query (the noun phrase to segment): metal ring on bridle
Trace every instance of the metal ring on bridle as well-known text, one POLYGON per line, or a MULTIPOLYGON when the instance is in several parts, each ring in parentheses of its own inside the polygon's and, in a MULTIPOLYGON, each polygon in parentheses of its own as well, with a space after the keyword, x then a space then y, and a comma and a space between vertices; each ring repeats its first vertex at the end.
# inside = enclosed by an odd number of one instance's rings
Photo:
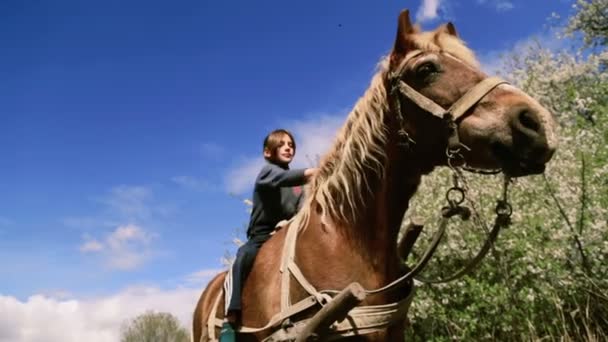
POLYGON ((495 212, 497 215, 504 216, 511 216, 512 212, 512 207, 508 202, 504 201, 499 201, 499 202, 496 207, 495 212))
POLYGON ((464 157, 462 153, 460 153, 460 148, 455 149, 451 149, 447 148, 446 151, 447 160, 448 166, 452 169, 456 167, 454 164, 458 165, 463 164, 466 162, 464 157))
POLYGON ((448 203, 455 205, 459 205, 464 202, 465 198, 465 194, 463 189, 458 187, 451 187, 446 193, 446 199, 448 203))

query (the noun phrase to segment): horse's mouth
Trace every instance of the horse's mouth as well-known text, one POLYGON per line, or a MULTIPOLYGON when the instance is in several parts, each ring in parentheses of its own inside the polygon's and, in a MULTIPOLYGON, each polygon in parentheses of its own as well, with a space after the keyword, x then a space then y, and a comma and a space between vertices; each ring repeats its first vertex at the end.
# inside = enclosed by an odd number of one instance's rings
POLYGON ((536 160, 532 160, 529 158, 524 158, 514 153, 512 149, 500 143, 496 143, 492 145, 492 150, 494 155, 499 162, 505 174, 511 177, 520 177, 529 175, 540 174, 544 172, 546 166, 544 162, 540 162, 536 160))

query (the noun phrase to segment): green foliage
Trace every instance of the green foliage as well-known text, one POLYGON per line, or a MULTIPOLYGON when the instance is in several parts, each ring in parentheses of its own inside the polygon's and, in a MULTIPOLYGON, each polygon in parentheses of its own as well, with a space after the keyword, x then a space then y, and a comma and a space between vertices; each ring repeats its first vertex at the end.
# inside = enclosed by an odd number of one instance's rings
MULTIPOLYGON (((544 175, 518 179, 511 188, 509 197, 514 209, 512 227, 502 231, 495 246, 474 273, 455 282, 438 285, 420 285, 410 313, 411 327, 407 332, 406 341, 489 340, 512 341, 547 339, 552 340, 608 340, 608 147, 608 52, 575 54, 550 52, 539 44, 530 48, 526 54, 510 57, 506 76, 553 111, 558 119, 559 149, 544 175)), ((455 271, 469 260, 482 245, 491 222, 494 203, 500 192, 501 179, 496 176, 467 176, 467 197, 479 215, 481 224, 469 222, 452 222, 443 244, 423 276, 430 278, 442 277, 455 271)), ((449 185, 449 171, 441 170, 424 179, 408 216, 424 217, 429 225, 415 252, 421 253, 433 232, 433 226, 443 203, 443 192, 449 185)), ((578 1, 579 9, 588 9, 599 4, 606 4, 606 0, 578 1)), ((574 23, 586 34, 580 20, 581 11, 576 13, 566 29, 571 31, 574 23)), ((596 44, 606 44, 606 32, 601 40, 595 39, 596 44)), ((608 17, 603 15, 603 25, 608 25, 608 17)), ((603 33, 596 31, 596 39, 603 33)))
MULTIPOLYGON (((417 293, 410 316, 413 327, 408 333, 411 339, 424 341, 463 340, 533 340, 538 338, 605 339, 608 335, 608 233, 606 221, 608 214, 608 175, 606 143, 607 120, 602 120, 586 133, 585 144, 571 143, 562 147, 545 176, 537 176, 517 181, 511 192, 510 199, 514 209, 512 227, 502 231, 497 243, 480 266, 473 274, 455 282, 441 285, 423 285, 417 293)), ((442 278, 460 268, 481 247, 487 231, 472 223, 453 222, 449 229, 449 234, 424 275, 429 278, 442 278)), ((468 179, 468 197, 486 224, 491 222, 493 201, 499 194, 500 178, 475 176, 468 179)), ((427 178, 414 202, 413 214, 427 218, 430 225, 439 215, 438 209, 443 205, 441 196, 429 196, 424 192, 449 174, 443 171, 427 178)), ((420 240, 427 243, 434 227, 428 226, 427 239, 420 240)), ((417 253, 423 251, 425 246, 417 246, 417 253)))
POLYGON ((157 313, 149 311, 125 323, 122 330, 121 342, 190 342, 190 334, 185 328, 181 326, 179 322, 175 317, 168 313, 157 313))

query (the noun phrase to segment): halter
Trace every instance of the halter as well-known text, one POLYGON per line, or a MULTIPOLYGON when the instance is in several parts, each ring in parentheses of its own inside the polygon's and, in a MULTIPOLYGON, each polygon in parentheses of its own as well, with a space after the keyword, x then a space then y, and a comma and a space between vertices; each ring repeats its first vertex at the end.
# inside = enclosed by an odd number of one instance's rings
MULTIPOLYGON (((400 127, 398 132, 401 137, 407 139, 407 143, 412 142, 404 128, 405 119, 401 110, 401 103, 399 95, 403 95, 413 102, 420 108, 430 114, 443 120, 448 128, 449 136, 446 151, 449 161, 458 157, 463 158, 460 154, 460 148, 464 146, 460 141, 458 133, 457 124, 467 113, 476 104, 491 91, 498 86, 502 84, 508 84, 508 82, 498 77, 490 77, 486 78, 471 88, 461 97, 446 110, 435 102, 423 95, 400 79, 401 74, 394 73, 389 75, 390 89, 390 94, 394 99, 394 104, 400 127)), ((415 50, 406 55, 406 63, 425 52, 421 50, 415 50)))

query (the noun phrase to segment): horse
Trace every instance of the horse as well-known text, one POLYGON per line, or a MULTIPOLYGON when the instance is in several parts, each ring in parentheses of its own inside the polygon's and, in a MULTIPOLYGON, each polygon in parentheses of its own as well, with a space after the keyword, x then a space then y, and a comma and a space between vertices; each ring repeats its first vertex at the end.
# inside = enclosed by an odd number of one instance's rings
MULTIPOLYGON (((315 291, 344 289, 355 281, 365 289, 380 289, 406 273, 396 243, 406 210, 423 177, 438 167, 467 167, 482 170, 499 170, 509 177, 521 177, 542 173, 557 148, 554 118, 551 113, 523 91, 504 81, 489 77, 482 71, 474 53, 460 37, 453 24, 448 22, 431 31, 424 31, 410 21, 409 11, 405 8, 399 15, 394 45, 390 53, 382 58, 368 88, 356 103, 336 135, 332 146, 319 162, 319 171, 308 187, 305 203, 293 219, 264 244, 244 285, 242 296, 243 309, 241 320, 243 326, 264 327, 252 333, 239 336, 239 340, 266 341, 286 320, 264 329, 285 306, 285 301, 301 303, 315 291), (297 272, 287 273, 284 254, 288 248, 297 272), (297 243, 288 242, 290 233, 297 235, 297 243)), ((217 325, 208 325, 210 316, 222 318, 224 307, 221 298, 226 271, 213 277, 201 295, 194 311, 192 330, 194 341, 210 341, 218 334, 217 325)), ((353 331, 336 339, 359 341, 396 341, 403 340, 407 311, 397 310, 400 317, 369 331, 353 331)), ((412 286, 402 286, 399 291, 370 292, 358 305, 376 308, 402 301, 413 292, 412 286)), ((318 300, 290 317, 292 323, 313 315, 323 307, 324 297, 317 293, 318 300)))

